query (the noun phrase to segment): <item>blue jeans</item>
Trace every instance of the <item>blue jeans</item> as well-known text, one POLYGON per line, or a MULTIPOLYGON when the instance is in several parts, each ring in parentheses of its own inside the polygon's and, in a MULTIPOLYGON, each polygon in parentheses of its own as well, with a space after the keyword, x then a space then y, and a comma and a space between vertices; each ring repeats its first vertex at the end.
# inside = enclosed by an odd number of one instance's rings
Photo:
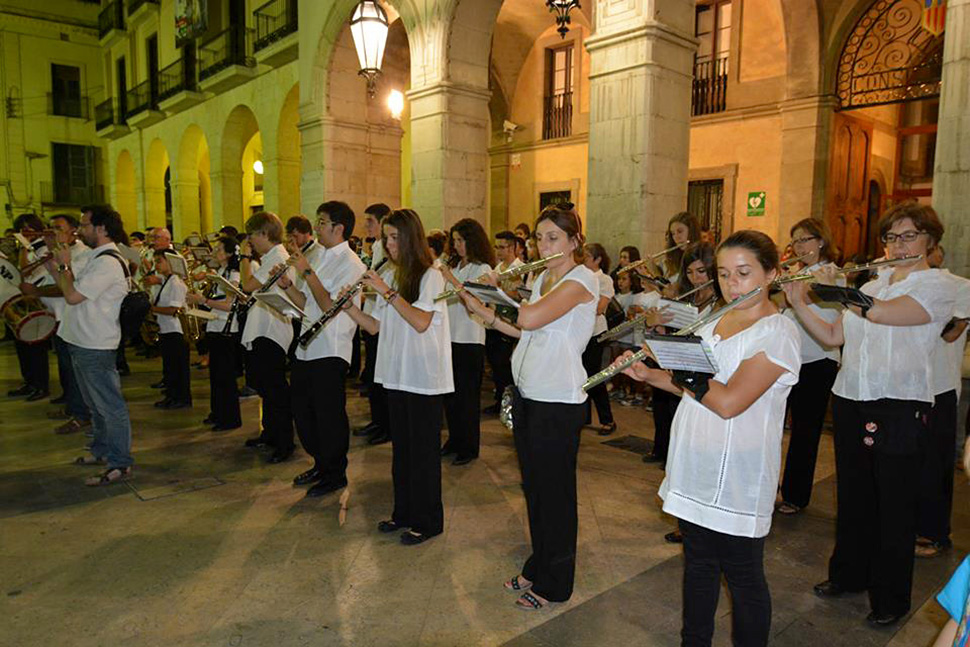
POLYGON ((70 354, 76 381, 84 401, 91 413, 94 438, 90 451, 95 457, 104 458, 109 468, 126 468, 133 464, 131 453, 131 428, 128 409, 121 390, 120 378, 116 366, 116 350, 103 350, 87 349, 65 342, 70 354))
POLYGON ((80 421, 90 421, 91 415, 82 396, 76 379, 67 342, 55 335, 53 339, 53 345, 57 358, 60 383, 64 392, 65 410, 68 415, 80 421))

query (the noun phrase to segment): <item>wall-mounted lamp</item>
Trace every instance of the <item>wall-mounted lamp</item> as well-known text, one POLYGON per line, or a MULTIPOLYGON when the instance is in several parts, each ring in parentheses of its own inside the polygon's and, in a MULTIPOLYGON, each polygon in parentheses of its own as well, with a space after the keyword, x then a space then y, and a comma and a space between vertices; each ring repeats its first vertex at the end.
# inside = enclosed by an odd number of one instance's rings
POLYGON ((388 96, 387 105, 392 117, 397 120, 400 120, 402 114, 404 109, 404 102, 405 98, 402 92, 398 90, 391 90, 388 96))
POLYGON ((350 23, 351 32, 357 53, 360 67, 359 74, 366 78, 369 96, 374 97, 376 90, 376 78, 380 74, 389 26, 387 15, 383 8, 378 4, 377 0, 361 0, 353 12, 350 23))
POLYGON ((259 175, 263 175, 264 171, 264 167, 262 161, 257 159, 253 164, 253 169, 255 173, 259 175))
POLYGON ((579 0, 546 0, 546 5, 550 11, 556 13, 556 22, 558 26, 557 30, 563 39, 569 30, 570 18, 570 10, 580 8, 580 4, 579 0))

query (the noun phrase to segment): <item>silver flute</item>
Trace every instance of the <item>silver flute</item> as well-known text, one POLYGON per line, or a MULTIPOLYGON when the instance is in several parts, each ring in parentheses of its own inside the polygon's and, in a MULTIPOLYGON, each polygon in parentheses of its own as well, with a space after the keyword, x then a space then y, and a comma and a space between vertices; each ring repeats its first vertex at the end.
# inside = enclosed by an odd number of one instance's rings
MULTIPOLYGON (((636 363, 642 361, 648 357, 649 353, 647 349, 641 349, 629 357, 611 365, 599 372, 589 377, 582 387, 585 392, 611 379, 636 363)), ((724 306, 699 319, 693 323, 673 333, 672 336, 689 336, 708 323, 722 316, 729 311, 763 292, 765 287, 760 286, 745 294, 740 296, 724 306)))
POLYGON ((618 275, 632 271, 638 268, 649 261, 653 261, 660 258, 673 251, 685 247, 690 244, 691 240, 674 246, 638 260, 620 268, 616 272, 618 275))
MULTIPOLYGON (((560 258, 564 255, 563 251, 549 256, 511 268, 499 273, 496 277, 496 282, 500 283, 506 280, 520 276, 543 268, 549 262, 560 258)), ((457 295, 463 288, 452 288, 439 293, 434 299, 435 302, 451 298, 457 295)))
MULTIPOLYGON (((921 254, 899 258, 875 261, 861 265, 839 269, 836 273, 840 275, 869 271, 871 269, 887 266, 891 266, 905 262, 916 261, 922 259, 924 255, 921 254)), ((809 273, 800 273, 775 280, 772 284, 772 286, 782 285, 794 282, 815 280, 814 274, 809 273)))

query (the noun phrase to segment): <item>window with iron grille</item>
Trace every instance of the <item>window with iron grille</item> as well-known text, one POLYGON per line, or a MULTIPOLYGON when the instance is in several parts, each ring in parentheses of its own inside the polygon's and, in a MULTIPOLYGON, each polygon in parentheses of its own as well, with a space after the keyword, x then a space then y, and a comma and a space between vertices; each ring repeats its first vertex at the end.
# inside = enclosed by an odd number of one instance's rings
POLYGON ((97 147, 59 143, 52 143, 53 185, 53 202, 60 204, 83 204, 96 201, 98 197, 96 168, 98 151, 97 147))
POLYGON ((724 189, 724 183, 723 179, 690 181, 688 185, 688 212, 695 216, 700 224, 702 229, 710 232, 710 241, 715 245, 721 240, 722 230, 722 209, 724 189))
POLYGON ((699 42, 698 49, 695 55, 694 76, 692 91, 692 115, 696 116, 723 111, 726 105, 726 91, 731 34, 732 14, 731 0, 721 0, 697 5, 695 16, 695 35, 699 42))
POLYGON ((566 46, 546 49, 546 77, 543 116, 543 139, 551 139, 570 136, 571 132, 572 116, 573 54, 573 46, 570 44, 566 46))
POLYGON ((52 80, 51 105, 51 114, 60 116, 77 117, 83 117, 81 91, 80 68, 66 65, 52 64, 51 69, 52 80))

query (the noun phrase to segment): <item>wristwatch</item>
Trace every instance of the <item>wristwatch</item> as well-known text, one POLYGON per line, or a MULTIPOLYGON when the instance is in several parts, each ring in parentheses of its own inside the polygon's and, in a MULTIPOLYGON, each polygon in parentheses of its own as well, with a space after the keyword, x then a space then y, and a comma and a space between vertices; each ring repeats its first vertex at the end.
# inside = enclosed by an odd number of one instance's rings
POLYGON ((57 269, 59 273, 65 273, 69 271, 70 270, 70 266, 66 264, 62 263, 60 264, 59 264, 57 269))
POLYGON ((302 273, 303 276, 307 278, 312 274, 313 274, 313 269, 311 268, 306 268, 302 273))

